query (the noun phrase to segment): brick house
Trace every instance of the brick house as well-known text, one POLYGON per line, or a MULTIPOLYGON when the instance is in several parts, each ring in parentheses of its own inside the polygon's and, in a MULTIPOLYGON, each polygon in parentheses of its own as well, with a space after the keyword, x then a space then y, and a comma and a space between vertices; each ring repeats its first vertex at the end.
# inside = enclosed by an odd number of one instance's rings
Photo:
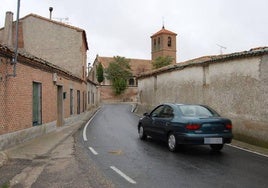
POLYGON ((87 44, 85 31, 81 29, 57 22, 35 15, 31 14, 21 19, 19 23, 18 58, 17 63, 12 63, 14 58, 14 45, 15 41, 14 36, 14 32, 13 14, 8 11, 6 19, 5 27, 0 30, 0 150, 9 145, 43 134, 52 130, 58 126, 62 126, 69 118, 77 115, 98 104, 98 91, 96 85, 93 81, 87 79, 85 70, 86 62, 86 52, 88 48, 87 44), (69 41, 64 40, 64 37, 69 38, 69 41), (52 46, 49 50, 49 42, 52 46), (63 32, 63 35, 58 34, 63 32), (15 134, 16 139, 13 139, 15 134), (57 33, 57 35, 52 34, 57 33))
MULTIPOLYGON (((23 49, 27 52, 35 56, 43 59, 51 63, 59 66, 71 72, 82 79, 86 80, 86 64, 88 45, 86 36, 86 32, 82 29, 72 26, 56 21, 34 14, 30 14, 20 19, 19 18, 18 41, 18 48, 23 49)), ((15 23, 11 21, 13 21, 13 12, 6 12, 6 20, 5 27, 0 30, 0 43, 5 43, 9 46, 15 46, 15 23)))

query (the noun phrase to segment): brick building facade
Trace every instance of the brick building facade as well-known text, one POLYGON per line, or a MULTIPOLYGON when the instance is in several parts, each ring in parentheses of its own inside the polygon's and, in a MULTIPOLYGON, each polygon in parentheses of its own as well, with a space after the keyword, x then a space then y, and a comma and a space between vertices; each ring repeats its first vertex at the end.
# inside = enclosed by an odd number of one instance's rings
POLYGON ((161 30, 151 36, 151 49, 152 61, 156 60, 158 57, 163 56, 161 57, 169 56, 173 58, 172 64, 176 64, 177 62, 176 54, 177 50, 176 38, 177 34, 168 30, 163 26, 161 30))
POLYGON ((12 74, 14 66, 10 63, 13 56, 13 51, 7 47, 0 44, 0 95, 0 102, 1 106, 0 111, 0 135, 3 134, 20 130, 43 124, 50 122, 57 121, 58 126, 62 125, 64 120, 63 119, 85 111, 87 107, 86 92, 86 82, 80 78, 65 70, 46 61, 26 53, 19 54, 18 59, 18 63, 16 63, 16 75, 14 78, 12 74), (33 95, 37 92, 37 97, 33 95), (54 78, 56 74, 58 78, 54 78))
POLYGON ((16 141, 22 141, 44 133, 58 126, 62 126, 68 118, 84 112, 91 107, 98 105, 98 91, 95 83, 87 79, 86 70, 86 53, 88 49, 85 31, 81 29, 32 14, 31 14, 19 20, 18 51, 18 60, 14 65, 15 27, 13 20, 13 13, 7 12, 5 27, 0 30, 0 144, 0 150, 4 147, 5 143, 8 139, 8 135, 12 135, 17 134, 16 141), (35 134, 31 134, 38 129, 40 129, 35 134))

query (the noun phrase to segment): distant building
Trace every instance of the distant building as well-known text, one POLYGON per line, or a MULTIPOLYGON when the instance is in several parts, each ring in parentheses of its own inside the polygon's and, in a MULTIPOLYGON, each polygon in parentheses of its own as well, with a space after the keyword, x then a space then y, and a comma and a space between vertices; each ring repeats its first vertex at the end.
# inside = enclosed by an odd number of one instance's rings
MULTIPOLYGON (((100 87, 100 101, 115 100, 132 101, 136 101, 137 97, 137 82, 136 77, 145 72, 150 71, 153 69, 152 63, 157 57, 161 56, 166 57, 164 56, 169 56, 173 58, 172 64, 176 64, 176 33, 166 30, 163 25, 161 30, 151 36, 151 48, 152 60, 139 59, 127 58, 131 67, 133 77, 128 80, 128 89, 123 95, 118 97, 114 96, 110 86, 111 86, 111 82, 105 78, 103 82, 99 83, 100 87)), ((108 68, 109 63, 113 62, 114 58, 112 57, 103 57, 97 55, 94 61, 91 69, 89 72, 89 79, 97 83, 97 66, 102 63, 103 69, 108 68)))
POLYGON ((177 34, 168 30, 167 31, 163 25, 162 29, 153 35, 151 37, 151 47, 152 61, 154 61, 157 57, 162 56, 162 57, 169 56, 173 58, 173 60, 172 64, 176 64, 177 63, 176 56, 177 49, 176 44, 176 38, 177 34))

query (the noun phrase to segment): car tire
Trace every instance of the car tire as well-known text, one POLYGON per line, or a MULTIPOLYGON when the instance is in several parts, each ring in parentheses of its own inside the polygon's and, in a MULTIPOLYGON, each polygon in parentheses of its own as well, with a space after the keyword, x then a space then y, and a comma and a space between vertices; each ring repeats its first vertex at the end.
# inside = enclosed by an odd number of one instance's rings
POLYGON ((139 126, 138 132, 139 134, 139 138, 142 140, 146 140, 147 139, 147 135, 145 134, 143 126, 139 126))
POLYGON ((177 140, 174 134, 172 133, 171 132, 168 136, 167 145, 168 143, 168 149, 172 152, 176 152, 178 147, 177 140))
POLYGON ((211 144, 210 146, 213 151, 218 151, 222 150, 222 149, 224 145, 222 144, 211 144))

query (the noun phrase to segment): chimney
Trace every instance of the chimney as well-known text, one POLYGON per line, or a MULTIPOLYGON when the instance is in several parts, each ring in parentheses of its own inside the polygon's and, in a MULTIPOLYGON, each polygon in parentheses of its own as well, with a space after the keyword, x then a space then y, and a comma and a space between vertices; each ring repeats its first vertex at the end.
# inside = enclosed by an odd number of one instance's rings
POLYGON ((3 44, 4 44, 11 47, 12 46, 13 46, 12 42, 13 30, 13 25, 12 27, 13 21, 13 13, 9 11, 10 12, 6 12, 5 24, 3 38, 3 44))

